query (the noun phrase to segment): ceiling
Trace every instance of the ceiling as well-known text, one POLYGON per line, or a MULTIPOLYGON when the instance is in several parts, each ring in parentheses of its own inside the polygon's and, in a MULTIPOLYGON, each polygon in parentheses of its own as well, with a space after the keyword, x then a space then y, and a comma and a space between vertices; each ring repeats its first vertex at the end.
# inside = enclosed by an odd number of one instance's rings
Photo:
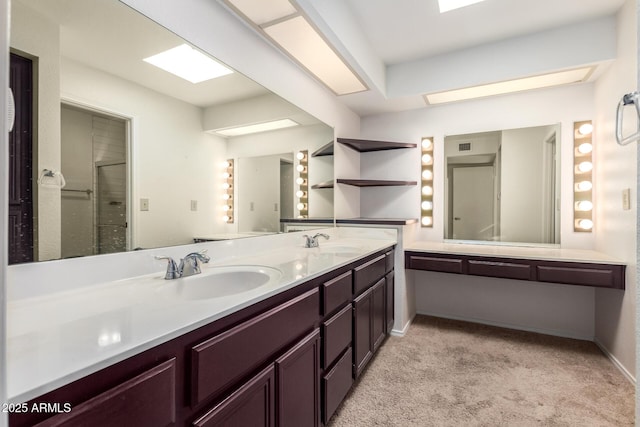
MULTIPOLYGON (((339 97, 340 101, 361 116, 426 107, 422 95, 440 86, 452 89, 587 65, 603 65, 612 57, 583 54, 574 56, 558 49, 562 61, 545 61, 545 52, 536 52, 533 63, 518 68, 511 65, 500 68, 486 64, 501 62, 521 63, 520 58, 505 58, 511 48, 525 52, 538 34, 540 42, 547 40, 543 50, 552 52, 565 36, 586 41, 585 51, 593 50, 587 37, 604 38, 598 26, 592 28, 580 23, 615 14, 626 0, 489 0, 443 14, 438 13, 437 0, 295 0, 298 6, 349 64, 367 83, 369 91, 339 97), (461 67, 451 67, 451 63, 464 64, 465 72, 457 76, 461 67), (569 33, 554 33, 557 29, 572 27, 569 33), (586 35, 578 33, 583 26, 586 35)), ((53 1, 31 0, 14 0, 36 9, 61 25, 62 55, 128 79, 201 107, 223 104, 266 94, 267 90, 237 73, 197 85, 182 81, 140 60, 181 43, 181 39, 115 0, 59 0, 53 1)), ((570 45, 560 48, 574 51, 570 45)), ((590 79, 598 78, 597 70, 590 79)))
MULTIPOLYGON (((366 80, 371 90, 361 93, 341 96, 341 101, 362 116, 386 112, 425 107, 424 88, 418 85, 412 90, 405 83, 402 90, 396 91, 398 79, 420 73, 420 68, 432 64, 444 66, 442 60, 459 54, 460 58, 477 56, 484 52, 501 49, 504 43, 522 40, 522 50, 536 37, 547 41, 546 50, 552 50, 557 46, 552 36, 561 37, 579 33, 581 23, 612 17, 622 6, 625 0, 488 0, 463 8, 440 14, 437 0, 296 0, 299 6, 358 74, 366 80), (572 33, 557 32, 563 28, 571 28, 572 33)), ((603 65, 607 59, 586 61, 583 56, 573 64, 568 61, 537 65, 528 72, 524 70, 514 71, 510 79, 578 67, 586 65, 603 65)), ((450 89, 491 82, 490 77, 484 76, 473 84, 467 82, 449 83, 450 89)), ((493 81, 507 80, 504 76, 493 81)), ((590 78, 597 78, 598 70, 590 78)))

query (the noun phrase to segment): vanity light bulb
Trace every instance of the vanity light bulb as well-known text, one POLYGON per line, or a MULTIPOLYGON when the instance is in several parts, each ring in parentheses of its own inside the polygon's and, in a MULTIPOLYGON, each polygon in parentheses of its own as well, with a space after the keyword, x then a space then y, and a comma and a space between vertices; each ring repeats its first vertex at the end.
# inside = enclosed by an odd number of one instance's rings
POLYGON ((296 184, 301 185, 305 184, 305 180, 301 177, 298 177, 296 180, 296 184))
POLYGON ((296 170, 301 173, 306 171, 306 167, 304 165, 300 164, 298 166, 297 164, 296 170))
POLYGON ((421 204, 422 211, 423 210, 428 211, 433 209, 433 202, 429 201, 423 201, 421 204))
POLYGON ((306 206, 304 203, 298 203, 297 205, 297 209, 300 210, 305 210, 306 206))
POLYGON ((424 169, 422 173, 422 178, 425 180, 432 180, 433 178, 433 174, 432 170, 428 169, 424 169))
POLYGON ((223 211, 228 211, 230 210, 230 206, 228 205, 224 205, 223 207, 223 211))
POLYGON ((230 195, 229 194, 225 194, 222 196, 223 200, 228 200, 230 199, 230 195))
POLYGON ((578 221, 578 227, 585 230, 591 230, 593 227, 593 221, 592 221, 588 219, 582 219, 578 221))
POLYGON ((592 183, 589 181, 582 181, 576 184, 576 190, 579 191, 588 191, 592 189, 592 183))
POLYGON ((431 149, 433 144, 431 139, 429 138, 424 138, 422 141, 421 145, 422 149, 427 150, 431 149))
POLYGON ((581 172, 588 172, 592 170, 593 169, 593 165, 591 162, 585 161, 586 162, 581 162, 578 166, 578 170, 581 172))
POLYGON ((225 168, 229 168, 231 165, 232 164, 228 161, 224 161, 226 162, 223 162, 222 166, 225 168))
POLYGON ((582 154, 587 154, 591 152, 592 152, 593 147, 591 143, 583 143, 578 146, 578 152, 582 154))
POLYGON ((428 216, 425 216, 424 218, 423 216, 421 221, 423 226, 428 226, 432 225, 432 217, 428 216))
POLYGON ((430 164, 431 163, 433 159, 431 155, 427 153, 424 153, 422 157, 422 162, 426 164, 430 164))
POLYGON ((230 218, 228 215, 224 215, 222 218, 224 222, 229 222, 230 218))
POLYGON ((584 200, 586 201, 581 201, 576 203, 576 209, 580 211, 591 211, 593 208, 593 203, 590 201, 584 200))
POLYGON ((305 158, 305 154, 303 152, 299 152, 296 154, 296 158, 299 160, 303 160, 305 158))
POLYGON ((224 183, 222 186, 223 189, 227 190, 231 188, 231 185, 228 183, 224 183))
POLYGON ((301 198, 305 197, 306 195, 306 193, 304 191, 300 190, 296 192, 296 197, 301 198))
POLYGON ((232 175, 228 172, 224 172, 222 176, 224 177, 222 178, 229 179, 231 176, 232 175))
POLYGON ((433 189, 432 187, 427 185, 427 186, 422 187, 422 194, 430 196, 431 195, 433 195, 433 189))
POLYGON ((593 125, 590 123, 584 123, 578 128, 578 132, 582 135, 588 135, 592 133, 593 129, 593 125))

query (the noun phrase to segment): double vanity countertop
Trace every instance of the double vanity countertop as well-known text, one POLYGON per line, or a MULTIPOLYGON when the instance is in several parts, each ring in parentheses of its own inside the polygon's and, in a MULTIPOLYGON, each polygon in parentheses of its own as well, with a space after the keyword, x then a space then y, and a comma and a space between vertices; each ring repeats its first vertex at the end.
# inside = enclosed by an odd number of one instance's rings
MULTIPOLYGON (((301 236, 281 236, 284 243, 267 250, 263 248, 249 255, 220 257, 216 246, 226 242, 205 243, 213 260, 203 266, 201 274, 174 280, 164 280, 164 271, 53 292, 8 300, 8 395, 11 403, 24 402, 235 312, 347 264, 396 244, 395 230, 386 230, 386 234, 378 232, 372 239, 361 229, 352 237, 347 232, 329 231, 335 235, 328 241, 321 241, 319 248, 303 248, 301 236), (225 295, 211 297, 203 278, 223 273, 246 273, 247 283, 256 277, 269 279, 263 284, 237 291, 227 282, 223 285, 225 295)), ((155 261, 155 268, 163 265, 155 261)))
POLYGON ((522 246, 487 244, 470 244, 462 242, 452 242, 415 241, 404 246, 404 250, 410 252, 438 253, 442 254, 517 259, 525 259, 587 263, 599 263, 625 265, 625 262, 600 252, 589 250, 539 246, 522 246))

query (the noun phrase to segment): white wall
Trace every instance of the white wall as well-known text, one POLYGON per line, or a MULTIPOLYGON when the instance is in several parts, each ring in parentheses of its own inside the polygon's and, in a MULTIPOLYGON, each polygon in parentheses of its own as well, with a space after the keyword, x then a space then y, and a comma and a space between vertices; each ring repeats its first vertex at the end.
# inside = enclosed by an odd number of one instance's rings
MULTIPOLYGON (((561 158, 561 209, 565 214, 562 219, 561 240, 563 247, 593 249, 595 238, 591 235, 574 233, 571 219, 573 186, 572 180, 573 122, 594 117, 593 84, 583 84, 568 87, 536 91, 465 102, 400 113, 373 116, 362 119, 362 136, 366 138, 420 143, 421 137, 434 136, 435 148, 434 193, 434 228, 420 228, 415 237, 422 240, 442 241, 444 234, 444 136, 560 123, 561 135, 558 142, 561 158)), ((594 318, 595 290, 590 288, 523 283, 519 281, 438 275, 426 273, 408 274, 408 288, 415 286, 417 312, 459 318, 522 329, 530 329, 551 334, 592 339, 594 335, 594 318)), ((361 209, 364 216, 419 217, 420 189, 416 187, 392 188, 368 192, 363 190, 361 209)), ((408 178, 420 182, 420 153, 418 148, 400 153, 384 152, 361 159, 362 175, 382 179, 408 178)))
MULTIPOLYGON (((596 249, 621 259, 627 262, 626 287, 625 292, 601 289, 596 291, 595 322, 595 335, 597 342, 611 354, 632 376, 636 375, 635 333, 637 266, 636 255, 637 185, 636 142, 624 147, 616 145, 614 137, 615 113, 616 106, 622 95, 638 89, 637 26, 634 0, 628 0, 618 15, 618 58, 595 84, 595 133, 594 138, 595 210, 596 220, 594 228, 596 239, 596 249), (630 210, 622 210, 622 191, 625 187, 631 189, 632 201, 630 210)), ((636 131, 635 118, 627 116, 626 136, 636 131)))
POLYGON ((226 157, 226 143, 224 139, 205 133, 202 127, 202 112, 200 108, 158 93, 133 83, 88 67, 71 60, 64 60, 61 65, 61 93, 63 98, 132 119, 132 182, 133 246, 146 248, 190 243, 194 237, 220 232, 224 226, 219 212, 222 193, 222 164, 226 157), (140 211, 139 198, 149 199, 149 211, 140 211), (191 211, 191 200, 197 200, 197 211, 191 211))

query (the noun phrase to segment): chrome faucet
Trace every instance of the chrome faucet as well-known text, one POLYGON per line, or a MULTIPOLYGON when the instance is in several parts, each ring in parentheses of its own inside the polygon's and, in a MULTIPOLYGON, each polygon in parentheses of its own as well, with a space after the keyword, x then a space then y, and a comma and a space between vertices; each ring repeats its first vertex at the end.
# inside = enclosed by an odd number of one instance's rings
POLYGON ((207 263, 210 261, 210 257, 206 255, 206 249, 202 251, 190 253, 185 256, 178 265, 170 256, 156 256, 155 258, 159 260, 164 259, 168 261, 167 269, 165 275, 165 279, 168 280, 176 279, 182 277, 186 277, 201 273, 201 263, 207 263))
POLYGON ((317 233, 317 234, 311 237, 307 235, 302 235, 305 239, 305 248, 312 248, 319 247, 319 242, 318 238, 323 237, 328 240, 330 239, 330 236, 326 234, 322 233, 317 233))

